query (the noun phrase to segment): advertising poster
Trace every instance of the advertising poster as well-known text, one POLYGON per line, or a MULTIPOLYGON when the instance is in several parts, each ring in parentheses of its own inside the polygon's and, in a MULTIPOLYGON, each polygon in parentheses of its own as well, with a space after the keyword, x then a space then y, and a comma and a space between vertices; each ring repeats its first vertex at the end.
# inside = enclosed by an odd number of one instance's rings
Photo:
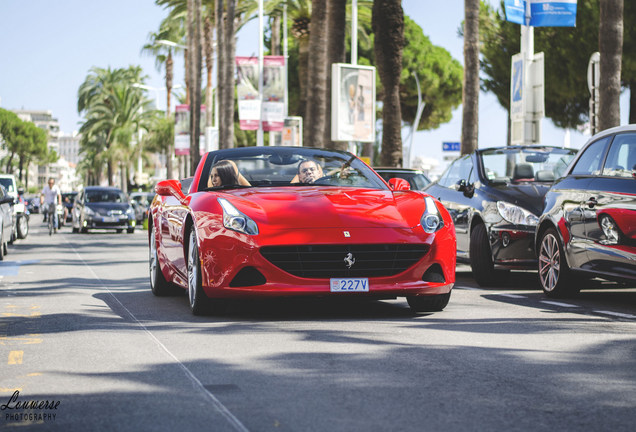
POLYGON ((332 64, 332 71, 332 119, 332 141, 340 141, 375 142, 375 68, 367 66, 357 66, 346 64, 332 64))
POLYGON ((285 106, 284 96, 285 92, 285 61, 284 56, 265 56, 263 66, 263 81, 262 126, 264 131, 282 131, 284 126, 285 116, 284 110, 285 106))
MULTIPOLYGON (((189 105, 182 104, 175 107, 175 155, 179 156, 188 155, 190 154, 190 110, 189 105)), ((205 117, 206 109, 205 105, 201 105, 201 124, 200 129, 201 133, 199 141, 200 154, 204 154, 206 146, 205 135, 205 117)))
POLYGON ((261 113, 261 103, 259 98, 258 87, 259 72, 258 69, 258 58, 254 57, 236 57, 237 75, 237 94, 240 129, 245 130, 258 130, 261 113))

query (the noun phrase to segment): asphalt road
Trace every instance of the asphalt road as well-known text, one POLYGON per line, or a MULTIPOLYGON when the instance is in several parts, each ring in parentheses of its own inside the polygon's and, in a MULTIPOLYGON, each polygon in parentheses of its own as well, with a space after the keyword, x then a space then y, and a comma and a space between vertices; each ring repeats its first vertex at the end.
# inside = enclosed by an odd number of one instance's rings
POLYGON ((636 291, 596 282, 577 299, 553 301, 542 296, 533 273, 514 273, 505 287, 479 290, 465 267, 458 267, 458 282, 445 312, 413 315, 404 299, 385 301, 274 300, 238 302, 223 316, 194 317, 189 313, 186 296, 155 298, 148 285, 146 232, 71 234, 69 227, 49 238, 38 214, 33 217, 29 237, 12 245, 0 268, 0 429, 76 431, 99 430, 136 431, 471 431, 494 430, 570 431, 591 430, 633 431, 636 408, 636 291), (20 409, 31 401, 49 402, 33 409, 20 409))

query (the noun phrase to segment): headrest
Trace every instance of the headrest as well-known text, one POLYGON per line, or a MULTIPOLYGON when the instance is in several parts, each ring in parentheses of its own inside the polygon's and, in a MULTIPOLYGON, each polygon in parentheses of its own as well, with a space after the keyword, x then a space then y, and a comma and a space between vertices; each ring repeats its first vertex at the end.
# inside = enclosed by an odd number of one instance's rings
POLYGON ((554 182, 555 180, 555 176, 553 171, 549 170, 540 170, 535 173, 535 180, 539 182, 554 182))
POLYGON ((534 179, 534 171, 531 165, 527 163, 520 163, 515 165, 513 175, 513 180, 522 179, 534 179))

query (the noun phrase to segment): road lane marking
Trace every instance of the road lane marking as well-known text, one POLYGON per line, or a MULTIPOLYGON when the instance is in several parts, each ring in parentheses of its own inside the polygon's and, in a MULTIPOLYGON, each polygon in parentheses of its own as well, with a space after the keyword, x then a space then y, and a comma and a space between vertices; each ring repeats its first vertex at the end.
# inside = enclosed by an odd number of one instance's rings
POLYGON ((569 304, 560 302, 543 300, 540 302, 543 303, 557 306, 569 308, 578 308, 581 306, 569 304))
POLYGON ((207 396, 218 413, 222 415, 234 428, 237 432, 249 432, 242 422, 231 413, 228 408, 224 406, 216 396, 206 389, 199 379, 179 359, 140 321, 133 314, 115 295, 109 288, 86 262, 82 257, 74 246, 64 237, 65 240, 79 259, 103 288, 121 307, 138 326, 169 356, 173 359, 195 386, 207 396))
POLYGON ((636 315, 626 314, 617 312, 600 310, 594 310, 593 312, 600 314, 608 315, 613 316, 631 319, 636 319, 636 315))
POLYGON ((513 294, 499 293, 494 294, 494 295, 511 298, 516 299, 525 299, 526 297, 519 295, 513 294))
POLYGON ((22 345, 28 345, 42 343, 43 339, 34 336, 40 336, 36 334, 26 335, 32 337, 16 337, 0 336, 0 345, 8 345, 14 343, 22 345))
POLYGON ((9 353, 8 360, 8 364, 11 365, 18 364, 22 364, 24 351, 10 351, 9 353))

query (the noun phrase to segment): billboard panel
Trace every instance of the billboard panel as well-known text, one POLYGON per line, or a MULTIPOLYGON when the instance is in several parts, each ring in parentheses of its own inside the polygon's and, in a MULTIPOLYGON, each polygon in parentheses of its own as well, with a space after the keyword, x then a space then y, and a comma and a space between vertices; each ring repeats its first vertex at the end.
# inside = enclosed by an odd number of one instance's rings
POLYGON ((332 65, 332 124, 331 137, 333 141, 375 142, 375 68, 371 67, 337 63, 332 65))
POLYGON ((284 110, 285 106, 284 96, 285 94, 285 60, 284 56, 265 56, 263 62, 263 83, 262 126, 264 131, 282 131, 284 126, 285 116, 284 110))
MULTIPOLYGON (((175 156, 190 155, 190 106, 186 104, 175 106, 175 156)), ((205 135, 205 120, 206 106, 201 104, 201 112, 200 119, 201 123, 200 128, 200 138, 199 140, 200 154, 204 154, 206 148, 205 135)))

